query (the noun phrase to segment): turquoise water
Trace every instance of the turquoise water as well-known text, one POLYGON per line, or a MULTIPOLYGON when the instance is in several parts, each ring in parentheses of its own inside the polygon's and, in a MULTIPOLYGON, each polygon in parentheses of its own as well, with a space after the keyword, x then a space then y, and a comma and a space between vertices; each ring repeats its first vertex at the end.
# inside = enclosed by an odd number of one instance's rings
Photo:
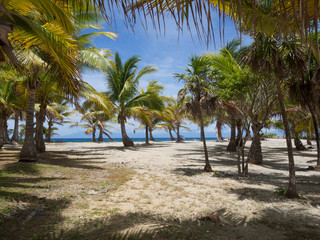
MULTIPOLYGON (((53 138, 52 141, 55 142, 91 142, 91 138, 53 138)), ((135 142, 145 142, 145 138, 130 138, 135 142)), ((170 138, 155 138, 155 141, 171 141, 170 138)), ((193 137, 189 138, 185 138, 185 141, 188 141, 199 140, 200 142, 200 138, 195 138, 197 137, 192 138, 193 137)), ((117 142, 122 142, 122 139, 120 138, 114 138, 114 141, 117 142)), ((206 138, 206 140, 217 140, 217 138, 206 138)), ((106 139, 105 137, 104 142, 110 142, 110 141, 107 137, 106 139)))

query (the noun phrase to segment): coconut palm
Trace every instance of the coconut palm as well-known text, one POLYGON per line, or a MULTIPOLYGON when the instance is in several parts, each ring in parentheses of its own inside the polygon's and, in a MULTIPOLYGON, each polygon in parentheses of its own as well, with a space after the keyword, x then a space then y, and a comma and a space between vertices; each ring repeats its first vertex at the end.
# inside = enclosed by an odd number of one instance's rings
MULTIPOLYGON (((91 24, 97 18, 98 14, 90 12, 89 7, 86 14, 82 14, 77 7, 70 8, 66 5, 60 7, 65 11, 65 17, 73 18, 72 25, 72 29, 64 29, 65 26, 56 21, 52 24, 46 17, 43 21, 51 24, 55 28, 51 32, 58 41, 54 44, 61 45, 60 53, 67 50, 64 61, 50 57, 51 52, 47 50, 46 45, 36 42, 37 45, 27 50, 29 51, 27 64, 36 66, 30 70, 36 70, 37 75, 33 74, 33 81, 29 82, 29 86, 34 86, 43 81, 43 77, 54 79, 59 89, 63 91, 67 97, 73 96, 77 98, 81 89, 81 83, 79 80, 80 67, 92 67, 104 69, 110 64, 108 57, 108 51, 104 50, 100 50, 92 47, 90 40, 91 36, 104 35, 113 38, 116 34, 105 32, 88 33, 81 35, 77 33, 88 27, 98 29, 97 25, 91 24), (69 66, 65 64, 66 59, 69 66), (66 34, 61 34, 62 30, 66 34), (31 52, 32 58, 29 57, 31 52), (57 31, 59 28, 60 32, 57 31)), ((29 146, 22 149, 21 158, 22 162, 29 159, 28 153, 29 151, 30 159, 35 160, 36 156, 31 137, 31 126, 29 132, 27 123, 26 140, 24 144, 29 146)), ((45 147, 42 137, 42 126, 44 119, 44 114, 47 103, 42 103, 38 117, 37 146, 38 150, 44 151, 45 147)), ((20 35, 17 33, 16 41, 20 40, 19 36, 26 34, 22 27, 20 35)), ((30 122, 32 113, 30 112, 29 116, 30 122)), ((14 31, 19 33, 19 29, 14 31)), ((30 102, 33 99, 29 98, 30 102)))
POLYGON ((215 106, 215 98, 211 96, 212 92, 209 76, 208 62, 206 58, 202 56, 194 56, 189 59, 189 64, 185 71, 187 73, 181 74, 175 74, 175 77, 184 82, 185 86, 179 92, 180 98, 184 98, 188 93, 191 96, 190 101, 185 104, 186 111, 190 112, 194 119, 196 119, 200 123, 201 137, 203 144, 204 151, 205 157, 205 165, 204 170, 208 172, 212 171, 209 160, 205 137, 204 128, 204 123, 203 118, 207 113, 212 114, 215 106))
MULTIPOLYGON (((283 92, 281 83, 285 75, 284 70, 286 66, 286 63, 280 50, 279 45, 275 37, 269 37, 262 34, 256 35, 253 43, 250 47, 247 55, 246 60, 253 70, 263 74, 264 73, 271 73, 274 79, 275 83, 277 89, 278 101, 280 107, 282 119, 284 124, 286 139, 288 153, 289 167, 289 183, 288 190, 286 194, 287 197, 299 197, 296 188, 296 182, 294 164, 294 159, 293 155, 291 137, 289 125, 286 110, 285 108, 283 92)), ((292 50, 289 55, 297 56, 292 50)), ((298 65, 301 61, 295 61, 298 65)))
POLYGON ((162 129, 168 132, 170 137, 171 141, 175 141, 176 140, 171 132, 175 132, 177 136, 177 142, 181 142, 183 139, 181 135, 180 134, 180 129, 183 128, 190 131, 190 129, 183 125, 186 123, 182 120, 186 117, 186 115, 183 111, 183 107, 185 102, 185 99, 181 100, 183 101, 178 101, 171 97, 170 98, 166 98, 166 104, 164 109, 160 114, 157 119, 157 123, 153 125, 153 128, 160 129, 162 129))
POLYGON ((133 111, 135 107, 146 107, 149 109, 161 109, 163 105, 162 101, 159 101, 159 96, 152 92, 148 91, 141 93, 139 92, 138 87, 140 79, 145 75, 156 71, 156 68, 152 66, 147 66, 142 69, 139 72, 137 66, 141 59, 135 56, 130 58, 125 62, 123 63, 118 53, 115 54, 114 66, 108 68, 106 72, 106 80, 108 88, 107 95, 117 108, 118 120, 120 124, 121 128, 122 139, 124 146, 129 147, 135 146, 133 142, 127 135, 125 127, 125 123, 127 119, 133 115, 133 111))
MULTIPOLYGON (((160 95, 161 91, 165 88, 161 85, 157 81, 153 80, 154 81, 149 81, 146 91, 150 93, 155 95, 159 102, 155 105, 161 106, 161 108, 153 109, 152 109, 145 107, 141 107, 133 108, 133 114, 134 118, 139 119, 144 126, 145 124, 146 136, 146 143, 150 143, 149 142, 148 132, 150 135, 150 141, 154 141, 153 135, 152 134, 153 128, 155 128, 158 123, 161 122, 162 119, 161 119, 164 102, 166 98, 160 95)), ((142 94, 146 92, 142 89, 141 88, 140 94, 142 94)))
MULTIPOLYGON (((299 69, 290 69, 291 75, 287 84, 288 88, 288 95, 291 101, 295 102, 301 106, 305 110, 309 111, 310 113, 313 126, 312 128, 314 131, 317 149, 317 161, 316 170, 320 169, 320 140, 318 126, 318 120, 320 116, 318 108, 319 103, 318 94, 316 90, 316 86, 313 82, 313 78, 316 74, 317 61, 314 55, 307 58, 307 49, 299 44, 299 50, 300 54, 306 55, 304 59, 304 67, 300 67, 299 69)), ((307 130, 307 136, 313 135, 307 130)))
POLYGON ((96 111, 95 110, 91 108, 92 109, 86 109, 89 111, 81 117, 81 122, 85 122, 86 123, 81 123, 72 121, 68 121, 68 123, 72 123, 71 127, 81 127, 86 129, 85 134, 90 135, 88 134, 92 134, 91 142, 96 142, 96 135, 98 129, 99 133, 98 142, 103 142, 103 134, 105 134, 112 142, 113 140, 109 134, 112 132, 108 129, 114 127, 106 124, 105 121, 110 120, 103 111, 100 110, 96 111))
POLYGON ((46 112, 47 122, 48 126, 45 132, 45 141, 47 142, 51 142, 51 136, 53 135, 53 131, 58 129, 53 125, 55 124, 62 125, 65 119, 70 116, 73 112, 70 112, 68 107, 69 101, 67 100, 62 99, 58 98, 54 102, 49 104, 46 108, 46 112))
MULTIPOLYGON (((204 39, 209 45, 215 37, 215 30, 220 29, 220 39, 224 35, 225 21, 226 16, 230 17, 241 32, 248 33, 267 33, 272 34, 276 33, 283 36, 288 36, 297 34, 301 36, 306 40, 308 39, 308 34, 314 32, 318 33, 319 9, 319 5, 318 1, 306 1, 304 4, 299 1, 285 0, 279 0, 269 1, 265 0, 261 1, 256 0, 252 1, 242 0, 212 0, 208 1, 196 0, 174 0, 170 1, 164 0, 138 0, 134 1, 130 1, 129 11, 127 11, 128 18, 135 23, 136 19, 147 22, 151 17, 152 23, 160 27, 165 25, 166 18, 164 16, 169 14, 174 19, 179 29, 183 30, 186 28, 191 31, 190 25, 194 24, 197 33, 199 37, 204 39), (221 24, 218 25, 214 24, 216 20, 214 12, 218 11, 221 24), (146 17, 140 19, 141 13, 146 17)), ((319 48, 319 45, 311 45, 315 49, 319 48)))
POLYGON ((163 119, 165 123, 164 127, 168 130, 171 140, 174 140, 171 131, 175 132, 177 136, 177 142, 181 142, 183 139, 180 134, 180 129, 183 128, 187 130, 191 130, 185 126, 185 122, 183 121, 186 117, 186 115, 183 108, 186 102, 185 103, 185 98, 179 99, 177 100, 173 98, 169 98, 171 99, 168 99, 166 109, 165 107, 163 119))
MULTIPOLYGON (((19 88, 19 84, 21 80, 21 77, 16 70, 11 67, 13 66, 2 66, 0 76, 0 150, 5 142, 10 144, 10 141, 7 130, 7 120, 11 114, 18 112, 22 108, 23 100, 23 95, 19 88)), ((18 116, 17 114, 14 115, 18 116)))
POLYGON ((95 135, 98 128, 99 132, 98 142, 103 142, 103 137, 104 133, 112 142, 114 140, 109 136, 110 130, 109 132, 108 128, 114 128, 111 126, 104 123, 108 121, 113 121, 114 114, 112 105, 107 105, 110 103, 108 99, 105 94, 101 93, 97 93, 98 97, 99 95, 103 101, 108 104, 101 105, 96 99, 89 99, 82 103, 80 107, 79 111, 83 116, 81 121, 85 121, 88 123, 84 125, 78 125, 87 128, 86 134, 92 133, 92 141, 95 142, 96 140, 95 135))
MULTIPOLYGON (((227 76, 231 76, 236 75, 242 70, 242 66, 240 65, 240 61, 241 57, 245 51, 247 47, 240 47, 240 40, 234 39, 227 43, 226 47, 222 48, 218 54, 214 54, 210 53, 206 55, 211 67, 212 74, 218 84, 224 87, 230 85, 225 83, 221 84, 224 80, 228 78, 227 76)), ((229 107, 232 105, 226 105, 222 104, 222 106, 227 112, 228 118, 228 122, 230 126, 231 134, 228 146, 227 147, 227 151, 232 152, 236 152, 237 141, 236 136, 236 132, 237 122, 237 114, 233 107, 229 107)), ((223 97, 225 101, 231 101, 230 95, 220 87, 219 91, 223 93, 224 97, 223 97)))
POLYGON ((39 78, 44 76, 47 72, 55 73, 60 87, 65 89, 69 87, 69 94, 77 91, 76 83, 79 77, 79 73, 77 67, 77 61, 74 56, 78 56, 76 46, 70 34, 74 34, 74 23, 71 19, 71 11, 68 10, 67 5, 63 5, 61 2, 53 1, 45 1, 52 10, 50 11, 45 11, 46 7, 38 8, 41 4, 36 3, 37 6, 31 4, 27 6, 20 2, 16 1, 12 11, 12 15, 16 23, 14 30, 10 39, 18 51, 23 67, 26 71, 28 78, 27 86, 28 88, 28 101, 26 111, 26 137, 20 155, 20 161, 35 161, 37 153, 33 138, 33 129, 34 107, 37 85, 39 78))

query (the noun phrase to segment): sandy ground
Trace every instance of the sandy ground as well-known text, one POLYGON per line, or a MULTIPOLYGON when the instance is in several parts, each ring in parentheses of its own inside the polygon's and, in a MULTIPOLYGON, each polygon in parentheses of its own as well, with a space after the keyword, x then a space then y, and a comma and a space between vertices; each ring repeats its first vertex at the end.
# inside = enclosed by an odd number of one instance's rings
MULTIPOLYGON (((264 161, 262 166, 249 165, 249 178, 237 177, 236 155, 225 152, 227 142, 220 143, 213 141, 208 141, 209 157, 214 173, 203 173, 204 161, 201 142, 195 141, 182 143, 168 142, 154 142, 149 145, 137 143, 135 148, 123 148, 121 143, 57 143, 47 144, 48 153, 67 153, 71 158, 73 152, 79 153, 73 157, 90 165, 109 165, 133 169, 137 172, 130 180, 120 187, 106 198, 98 201, 91 201, 89 208, 114 210, 120 215, 133 218, 154 218, 177 220, 181 227, 190 227, 184 221, 189 222, 196 230, 199 223, 196 219, 200 215, 205 215, 215 212, 219 212, 220 222, 209 225, 207 230, 208 236, 200 239, 320 239, 320 172, 302 170, 316 164, 316 152, 314 148, 304 152, 295 152, 297 183, 298 190, 302 198, 297 200, 289 200, 275 192, 281 192, 280 188, 286 189, 288 181, 288 162, 285 149, 285 141, 281 139, 269 139, 262 142, 264 161)), ((152 228, 152 223, 142 220, 136 222, 135 226, 123 226, 120 230, 125 230, 135 227, 152 228)), ((115 221, 120 221, 120 226, 122 221, 120 217, 115 221)))

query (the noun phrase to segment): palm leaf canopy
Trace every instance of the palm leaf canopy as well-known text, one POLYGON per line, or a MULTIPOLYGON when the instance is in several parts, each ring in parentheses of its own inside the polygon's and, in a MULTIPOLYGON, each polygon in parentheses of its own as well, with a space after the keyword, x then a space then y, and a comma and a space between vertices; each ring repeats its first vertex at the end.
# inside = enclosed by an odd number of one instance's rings
POLYGON ((106 78, 108 90, 107 94, 111 101, 117 104, 120 109, 128 108, 138 106, 155 107, 154 102, 149 100, 155 100, 156 97, 149 91, 140 94, 138 88, 139 82, 142 77, 147 74, 155 72, 156 68, 152 66, 147 66, 142 69, 139 72, 136 65, 141 61, 139 57, 134 56, 130 58, 123 64, 122 61, 118 53, 116 53, 115 58, 114 65, 109 67, 106 73, 106 78))
MULTIPOLYGON (((50 65, 56 65, 54 69, 58 69, 61 75, 65 75, 65 79, 71 79, 78 78, 79 74, 77 68, 77 63, 74 56, 78 55, 76 48, 75 40, 71 37, 75 32, 75 27, 71 12, 59 1, 46 0, 42 1, 31 0, 27 1, 23 1, 9 0, 11 1, 6 1, 14 27, 14 31, 10 38, 11 43, 15 45, 18 50, 31 49, 34 51, 41 51, 45 52, 45 56, 46 62, 50 65)), ((6 20, 10 20, 8 17, 6 20)))
POLYGON ((127 6, 129 18, 133 23, 140 19, 146 23, 150 20, 154 27, 160 30, 165 27, 166 15, 170 15, 175 21, 179 30, 187 29, 192 30, 191 24, 193 24, 199 37, 203 38, 207 44, 211 43, 215 38, 214 32, 220 29, 220 39, 224 34, 224 29, 226 16, 234 21, 238 29, 242 32, 248 33, 260 32, 273 34, 276 33, 283 36, 295 34, 306 37, 310 33, 317 30, 319 18, 319 12, 320 2, 317 0, 298 1, 288 0, 210 0, 206 1, 200 0, 138 0, 127 2, 127 6), (219 18, 215 18, 215 12, 218 12, 219 18))

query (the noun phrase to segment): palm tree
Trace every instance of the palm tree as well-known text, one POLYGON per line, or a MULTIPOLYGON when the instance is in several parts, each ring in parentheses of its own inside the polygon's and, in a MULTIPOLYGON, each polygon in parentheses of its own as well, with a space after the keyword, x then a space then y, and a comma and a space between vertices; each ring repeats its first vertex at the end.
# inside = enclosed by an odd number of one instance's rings
POLYGON ((177 136, 177 142, 181 142, 183 140, 180 134, 180 128, 183 128, 189 131, 191 130, 185 126, 184 127, 185 122, 183 120, 186 116, 186 115, 183 111, 183 107, 185 102, 184 98, 183 101, 178 101, 171 97, 167 97, 165 100, 166 104, 164 110, 157 114, 157 118, 155 118, 156 122, 153 123, 153 129, 162 129, 168 132, 170 137, 171 141, 175 141, 176 140, 171 132, 175 132, 177 136))
POLYGON ((145 143, 148 144, 149 144, 149 127, 151 124, 153 113, 146 107, 136 107, 134 111, 134 113, 133 117, 141 122, 140 126, 134 129, 134 134, 137 129, 145 129, 145 143))
POLYGON ((216 111, 215 110, 216 127, 215 126, 216 130, 217 141, 221 142, 223 141, 222 132, 222 127, 225 123, 226 125, 226 118, 227 118, 225 109, 223 105, 224 104, 217 104, 216 111))
MULTIPOLYGON (((161 85, 157 81, 153 80, 154 81, 149 81, 146 91, 150 93, 155 95, 159 102, 156 104, 162 107, 157 109, 152 109, 145 107, 141 107, 133 108, 133 114, 134 118, 138 119, 141 121, 142 125, 145 125, 146 135, 146 142, 148 145, 149 141, 148 133, 149 131, 151 141, 155 141, 154 140, 152 133, 153 128, 161 121, 162 113, 164 102, 166 98, 160 95, 161 91, 165 88, 161 85)), ((146 92, 142 89, 141 88, 140 94, 142 94, 146 92)))
POLYGON ((83 116, 81 121, 87 121, 87 124, 80 124, 80 126, 87 128, 86 134, 92 133, 92 142, 96 141, 95 135, 98 128, 99 132, 98 142, 103 142, 103 133, 112 141, 114 140, 109 136, 110 130, 109 132, 108 128, 114 128, 111 126, 106 124, 105 122, 113 120, 114 114, 113 109, 111 105, 109 105, 109 100, 104 93, 97 93, 97 99, 100 95, 102 101, 108 104, 101 105, 96 99, 91 98, 82 103, 82 104, 78 110, 83 116))
MULTIPOLYGON (((55 4, 64 12, 59 14, 59 20, 66 22, 61 23, 44 15, 40 17, 35 18, 37 11, 32 11, 32 16, 30 12, 30 19, 36 24, 45 29, 48 34, 46 41, 35 33, 26 32, 24 28, 16 27, 13 35, 16 42, 23 41, 22 36, 26 36, 36 40, 33 45, 24 49, 25 64, 31 73, 28 82, 30 96, 29 97, 30 104, 27 112, 26 137, 20 156, 20 161, 36 160, 36 152, 33 140, 33 133, 32 128, 33 124, 33 111, 30 106, 34 104, 35 87, 45 78, 50 78, 55 80, 59 89, 63 91, 67 97, 73 96, 77 98, 81 87, 80 76, 80 66, 90 66, 95 65, 95 68, 101 68, 105 69, 110 63, 107 57, 109 52, 104 50, 99 50, 91 46, 90 41, 90 37, 100 35, 105 35, 109 37, 116 37, 111 33, 101 32, 91 33, 80 35, 78 33, 83 26, 96 28, 96 25, 89 25, 97 15, 87 12, 92 8, 88 8, 85 15, 81 14, 76 6, 70 8, 61 2, 55 4), (59 49, 59 54, 55 53, 57 46, 59 49), (72 17, 73 21, 69 21, 72 17), (53 48, 50 44, 54 44, 53 48), (62 53, 63 57, 59 57, 62 53)), ((45 110, 47 103, 42 102, 38 116, 37 147, 39 151, 44 151, 45 147, 42 137, 42 126, 44 119, 45 110)))
MULTIPOLYGON (((206 55, 211 67, 212 74, 218 84, 219 85, 228 86, 228 84, 220 84, 226 79, 230 78, 229 76, 237 75, 237 73, 243 69, 239 62, 241 57, 243 53, 246 48, 244 47, 240 47, 240 41, 236 39, 231 40, 233 41, 227 43, 226 47, 222 48, 218 54, 214 54, 210 53, 206 55)), ((227 112, 231 133, 229 143, 227 147, 227 151, 232 152, 236 152, 237 141, 236 136, 237 115, 236 111, 232 108, 228 107, 230 105, 223 105, 227 111, 227 112)), ((223 96, 225 101, 230 101, 232 100, 228 94, 224 94, 228 96, 223 96)), ((220 90, 222 93, 222 89, 220 86, 220 90)))
MULTIPOLYGON (((278 101, 285 130, 286 140, 288 153, 289 167, 289 184, 286 196, 290 198, 299 197, 296 188, 296 182, 294 164, 294 160, 292 148, 291 135, 286 110, 285 108, 283 92, 281 84, 284 76, 285 62, 283 56, 280 51, 279 45, 275 37, 269 37, 262 34, 256 35, 253 43, 250 47, 247 55, 246 60, 250 65, 253 70, 263 74, 268 73, 272 73, 274 78, 278 97, 278 101)), ((297 56, 293 50, 290 54, 293 56, 297 56)), ((296 63, 300 63, 300 61, 296 61, 296 63)))
POLYGON ((164 111, 164 120, 166 123, 168 131, 170 135, 170 138, 173 139, 173 137, 171 131, 175 132, 177 136, 177 138, 176 142, 181 142, 183 139, 180 134, 180 129, 183 128, 187 130, 191 130, 185 126, 185 122, 182 120, 186 118, 186 114, 184 112, 185 98, 180 99, 176 100, 176 99, 171 98, 167 100, 167 105, 164 111))
POLYGON ((134 145, 133 141, 128 137, 126 132, 125 125, 126 120, 133 115, 133 111, 135 107, 146 107, 149 109, 161 109, 163 105, 162 101, 159 101, 159 96, 158 96, 152 92, 148 91, 141 93, 137 90, 139 83, 140 79, 145 75, 156 71, 156 68, 152 66, 147 66, 142 69, 138 71, 137 65, 140 60, 141 59, 135 56, 130 58, 123 64, 118 52, 115 56, 114 66, 109 67, 106 72, 106 80, 108 87, 107 95, 117 108, 118 118, 121 128, 122 140, 125 147, 133 147, 134 145))
MULTIPOLYGON (((226 16, 232 19, 241 33, 247 33, 251 34, 258 33, 266 33, 273 34, 276 32, 280 36, 300 35, 308 42, 308 34, 314 32, 318 33, 319 9, 319 5, 318 1, 307 1, 303 3, 300 1, 284 0, 264 1, 252 0, 254 1, 242 0, 212 0, 208 1, 196 0, 174 0, 170 1, 164 0, 138 0, 129 2, 123 1, 127 16, 130 21, 135 22, 138 20, 148 22, 149 18, 161 31, 161 26, 165 26, 166 19, 164 16, 169 14, 174 19, 178 29, 182 30, 186 28, 191 31, 190 25, 193 24, 196 30, 198 37, 204 39, 208 45, 215 39, 215 32, 219 27, 221 39, 224 34, 226 16), (215 13, 219 12, 220 23, 217 27, 215 13), (146 18, 140 18, 141 12, 146 18), (129 3, 129 7, 124 4, 129 3), (131 11, 127 11, 128 7, 131 11)), ((319 54, 319 44, 312 46, 319 54)), ((320 55, 317 56, 320 60, 320 55)))
POLYGON ((19 59, 22 59, 23 68, 25 69, 28 76, 28 101, 26 111, 26 137, 20 155, 20 161, 36 161, 37 152, 33 137, 34 106, 35 102, 37 84, 40 77, 45 76, 44 72, 49 72, 56 73, 57 79, 61 88, 69 88, 69 93, 78 91, 75 83, 79 80, 79 74, 75 57, 77 53, 76 47, 70 34, 75 32, 74 23, 71 19, 72 12, 68 10, 67 6, 60 2, 54 1, 45 1, 49 6, 39 6, 43 4, 34 3, 36 5, 24 5, 20 2, 12 6, 12 10, 11 14, 14 20, 19 25, 15 25, 14 30, 10 39, 19 51, 19 59), (61 34, 62 31, 66 34, 61 34))
POLYGON ((209 72, 208 63, 205 57, 201 56, 194 56, 189 59, 189 64, 185 71, 185 74, 175 74, 175 77, 181 81, 185 82, 184 88, 179 91, 180 98, 184 98, 189 93, 191 97, 190 101, 185 104, 185 109, 192 114, 193 118, 200 122, 201 137, 203 144, 204 151, 205 157, 205 165, 204 170, 208 172, 212 171, 209 160, 205 137, 204 128, 204 123, 203 118, 205 115, 205 113, 209 113, 208 115, 212 114, 215 106, 215 98, 210 96, 212 92, 209 76, 209 72))
POLYGON ((21 94, 18 90, 18 86, 19 77, 16 76, 17 72, 13 69, 9 67, 10 68, 2 68, 0 76, 0 150, 4 143, 8 143, 11 141, 8 139, 7 128, 7 120, 11 114, 21 108, 21 103, 22 101, 21 94))
POLYGON ((54 126, 53 128, 54 124, 62 125, 65 119, 70 116, 73 113, 69 111, 69 106, 68 108, 69 101, 62 99, 55 99, 55 101, 47 106, 46 109, 46 115, 48 123, 48 126, 45 132, 45 141, 47 142, 51 142, 51 136, 53 135, 53 131, 58 129, 54 126))

